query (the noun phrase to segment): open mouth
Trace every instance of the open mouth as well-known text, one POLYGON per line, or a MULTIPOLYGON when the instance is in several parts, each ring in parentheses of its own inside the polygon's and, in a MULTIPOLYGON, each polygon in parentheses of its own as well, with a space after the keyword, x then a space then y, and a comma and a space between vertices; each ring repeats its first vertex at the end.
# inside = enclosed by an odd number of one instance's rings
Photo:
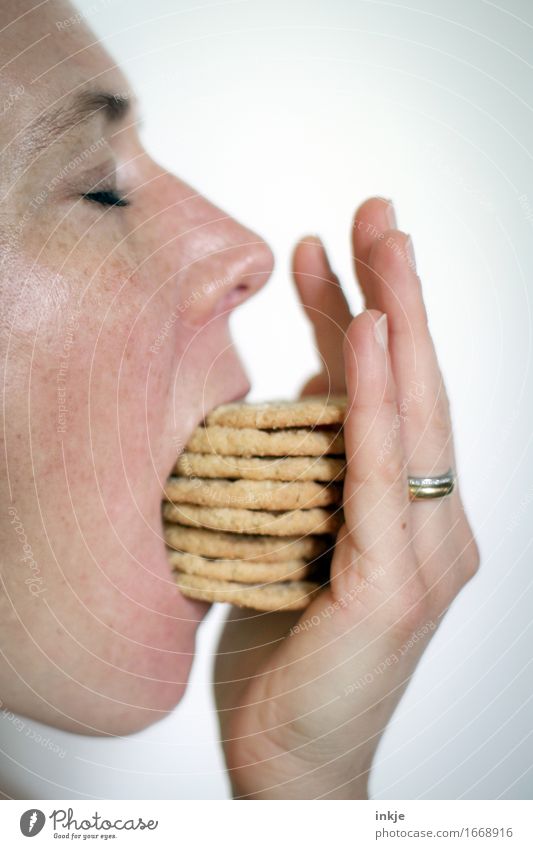
MULTIPOLYGON (((203 408, 202 412, 197 418, 189 433, 184 436, 183 443, 176 445, 176 451, 165 479, 166 480, 175 474, 177 460, 182 453, 186 451, 187 443, 195 429, 203 423, 210 412, 217 407, 226 404, 234 403, 243 401, 249 392, 251 387, 247 380, 246 384, 229 397, 221 402, 203 408)), ((195 616, 201 621, 209 610, 210 604, 187 598, 187 602, 195 612, 195 616)), ((165 521, 161 512, 161 538, 165 540, 165 521)), ((165 542, 165 551, 168 559, 168 554, 169 548, 165 542)), ((161 494, 163 503, 166 501, 163 491, 161 494)), ((169 569, 172 568, 169 562, 169 569)))
MULTIPOLYGON (((244 400, 250 391, 251 385, 247 380, 245 386, 240 389, 232 396, 220 402, 221 406, 225 404, 235 403, 244 401, 244 400)), ((200 425, 210 413, 219 405, 217 404, 203 409, 203 417, 198 422, 200 425)))

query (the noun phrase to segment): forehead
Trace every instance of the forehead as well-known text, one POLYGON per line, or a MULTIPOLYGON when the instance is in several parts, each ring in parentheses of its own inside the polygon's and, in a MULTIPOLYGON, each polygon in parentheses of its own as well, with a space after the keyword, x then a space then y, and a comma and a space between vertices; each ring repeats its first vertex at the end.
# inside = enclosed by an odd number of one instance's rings
MULTIPOLYGON (((61 105, 62 100, 71 96, 91 84, 98 89, 104 89, 125 96, 131 92, 125 77, 85 23, 81 14, 74 6, 62 0, 49 0, 37 3, 33 0, 0 0, 0 102, 18 106, 12 113, 29 120, 36 115, 61 105)), ((8 117, 9 111, 4 110, 4 120, 8 117)))

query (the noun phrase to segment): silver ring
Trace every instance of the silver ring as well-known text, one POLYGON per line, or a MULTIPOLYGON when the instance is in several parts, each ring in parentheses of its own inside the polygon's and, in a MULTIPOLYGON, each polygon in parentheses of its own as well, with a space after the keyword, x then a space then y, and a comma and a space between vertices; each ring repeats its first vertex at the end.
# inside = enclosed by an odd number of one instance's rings
POLYGON ((420 477, 408 476, 409 492, 411 499, 416 500, 441 497, 451 494, 455 486, 456 480, 456 476, 450 468, 445 474, 435 477, 420 477))

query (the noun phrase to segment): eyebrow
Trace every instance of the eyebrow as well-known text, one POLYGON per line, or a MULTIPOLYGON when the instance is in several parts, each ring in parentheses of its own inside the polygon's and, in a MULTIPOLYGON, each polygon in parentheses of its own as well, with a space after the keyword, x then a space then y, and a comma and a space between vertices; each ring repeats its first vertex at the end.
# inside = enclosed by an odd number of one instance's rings
POLYGON ((119 124, 132 110, 132 101, 130 97, 122 94, 103 91, 85 91, 75 96, 73 100, 53 111, 45 113, 36 120, 31 126, 28 134, 27 141, 33 149, 33 153, 46 148, 63 137, 70 130, 91 119, 101 116, 108 125, 119 124))

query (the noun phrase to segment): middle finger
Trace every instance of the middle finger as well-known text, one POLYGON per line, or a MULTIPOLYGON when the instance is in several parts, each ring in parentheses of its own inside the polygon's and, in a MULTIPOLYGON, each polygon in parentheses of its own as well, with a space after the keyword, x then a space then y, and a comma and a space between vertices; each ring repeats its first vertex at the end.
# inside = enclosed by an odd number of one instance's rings
POLYGON ((385 231, 383 239, 375 242, 370 252, 368 286, 377 308, 388 314, 391 361, 398 389, 398 439, 401 435, 410 475, 435 476, 455 467, 450 411, 446 390, 429 329, 420 280, 417 275, 410 237, 397 230, 385 231))

